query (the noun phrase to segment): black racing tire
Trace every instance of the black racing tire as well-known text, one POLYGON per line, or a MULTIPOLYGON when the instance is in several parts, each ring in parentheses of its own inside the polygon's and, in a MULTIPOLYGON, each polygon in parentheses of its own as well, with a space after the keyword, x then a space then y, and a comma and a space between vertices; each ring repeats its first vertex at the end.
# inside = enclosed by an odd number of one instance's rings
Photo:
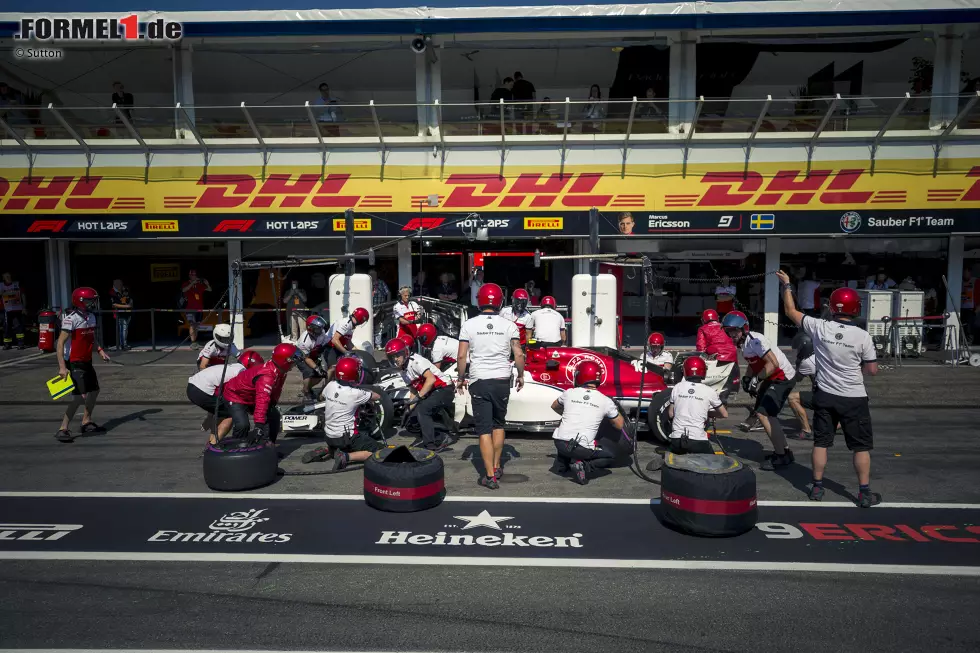
POLYGON ((669 402, 671 394, 671 390, 667 389, 659 392, 652 398, 647 410, 647 422, 649 432, 656 441, 661 444, 669 445, 669 440, 672 427, 672 421, 668 415, 669 402))
POLYGON ((355 350, 351 353, 361 359, 364 378, 361 384, 375 384, 377 380, 378 363, 372 355, 367 352, 360 350, 355 350))
POLYGON ((628 465, 633 454, 635 434, 632 421, 625 418, 623 430, 616 429, 606 420, 601 424, 596 438, 598 446, 614 455, 618 465, 628 465))
POLYGON ((203 466, 204 480, 210 489, 225 491, 240 491, 262 487, 270 484, 276 479, 278 471, 278 458, 275 447, 270 443, 240 448, 241 441, 228 438, 217 445, 208 445, 203 455, 203 466))
POLYGON ((375 402, 370 402, 360 408, 358 426, 368 435, 376 440, 380 440, 387 436, 393 424, 395 410, 392 400, 381 387, 369 385, 362 385, 361 388, 378 394, 381 398, 375 402))
POLYGON ((740 535, 753 529, 757 523, 758 513, 755 475, 751 469, 732 458, 713 454, 669 454, 661 473, 661 502, 656 514, 664 525, 690 535, 706 537, 727 537, 740 535))
POLYGON ((444 464, 441 458, 433 452, 424 449, 410 448, 403 445, 396 447, 387 447, 376 452, 365 462, 363 492, 366 503, 375 509, 391 512, 414 512, 429 509, 440 505, 446 496, 444 477, 444 464))

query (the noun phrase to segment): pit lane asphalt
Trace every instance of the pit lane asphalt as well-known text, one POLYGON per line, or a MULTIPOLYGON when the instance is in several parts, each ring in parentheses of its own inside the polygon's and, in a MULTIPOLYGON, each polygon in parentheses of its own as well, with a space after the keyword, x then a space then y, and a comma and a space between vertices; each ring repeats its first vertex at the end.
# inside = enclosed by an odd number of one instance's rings
MULTIPOLYGON (((822 573, 457 567, 402 567, 383 565, 314 565, 287 563, 75 562, 49 560, 0 562, 0 646, 9 647, 380 650, 635 651, 897 651, 910 650, 976 651, 980 636, 974 613, 980 594, 976 578, 822 573)), ((43 381, 53 375, 51 361, 43 358, 0 369, 2 407, 0 491, 207 492, 200 475, 199 411, 181 402, 189 366, 175 355, 163 361, 178 367, 100 368, 106 402, 95 415, 111 432, 63 446, 52 438, 63 408, 44 397, 43 381)), ((875 408, 874 487, 889 501, 980 503, 976 445, 977 404, 948 392, 927 407, 875 408), (954 406, 935 406, 941 398, 954 406)), ((498 496, 651 498, 659 491, 621 468, 583 488, 549 473, 551 445, 547 436, 510 438, 514 453, 498 496)), ((760 500, 800 500, 809 474, 807 444, 795 444, 798 464, 785 473, 757 472, 760 500)), ((357 472, 335 476, 283 478, 262 493, 358 493, 361 479, 357 472)), ((445 456, 450 494, 479 496, 470 440, 462 440, 445 456)), ((831 454, 827 501, 855 491, 850 461, 841 443, 831 454)), ((737 434, 721 438, 726 448, 754 467, 766 448, 764 433, 737 434)), ((956 388, 975 382, 976 370, 943 370, 957 375, 956 388)), ((300 449, 289 454, 281 466, 300 469, 300 449)), ((314 446, 312 441, 288 438, 283 448, 314 446)), ((652 450, 646 443, 641 458, 648 461, 652 450)), ((871 389, 875 405, 888 404, 871 389)), ((855 521, 871 519, 855 508, 855 521)))

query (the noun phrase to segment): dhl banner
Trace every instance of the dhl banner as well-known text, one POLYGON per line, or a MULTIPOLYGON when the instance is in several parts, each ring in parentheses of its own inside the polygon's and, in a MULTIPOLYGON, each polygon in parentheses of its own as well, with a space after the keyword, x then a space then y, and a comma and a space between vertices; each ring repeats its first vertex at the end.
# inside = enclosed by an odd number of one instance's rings
POLYGON ((211 168, 205 176, 200 168, 151 168, 147 181, 142 168, 93 168, 88 177, 78 169, 35 169, 29 178, 26 170, 0 169, 0 236, 11 237, 265 237, 287 235, 343 237, 346 209, 354 210, 354 229, 358 237, 387 237, 425 229, 435 236, 457 236, 480 227, 500 236, 587 236, 589 208, 600 210, 600 233, 607 235, 735 234, 764 235, 845 233, 857 235, 980 232, 980 160, 944 160, 938 175, 932 175, 932 160, 880 161, 873 175, 865 162, 818 162, 807 174, 803 163, 693 166, 683 176, 678 166, 631 166, 628 177, 606 166, 567 169, 509 168, 503 178, 490 169, 453 169, 440 179, 436 168, 387 168, 384 181, 377 177, 377 167, 328 168, 322 175, 319 169, 269 167, 263 179, 261 170, 249 168, 211 168))

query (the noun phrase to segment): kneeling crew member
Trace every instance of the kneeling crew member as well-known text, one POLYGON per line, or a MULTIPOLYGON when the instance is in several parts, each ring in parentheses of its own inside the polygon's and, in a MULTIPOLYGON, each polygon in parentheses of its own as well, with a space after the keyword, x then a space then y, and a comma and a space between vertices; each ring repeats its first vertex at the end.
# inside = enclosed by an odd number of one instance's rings
POLYGON ((223 365, 227 356, 231 355, 238 358, 241 352, 233 342, 233 332, 230 324, 220 324, 215 326, 212 339, 200 350, 197 360, 198 368, 202 370, 210 366, 223 365))
POLYGON ((511 384, 511 355, 516 369, 515 381, 517 392, 523 388, 524 356, 517 324, 498 315, 503 299, 503 292, 497 284, 487 282, 476 292, 480 314, 465 321, 460 330, 460 343, 457 359, 459 368, 457 384, 460 394, 469 383, 475 432, 479 435, 479 445, 486 476, 479 478, 479 484, 490 489, 499 489, 499 479, 502 475, 501 460, 505 437, 504 429, 511 384))
POLYGON ((537 346, 553 347, 564 346, 567 340, 565 317, 555 309, 557 305, 555 298, 551 296, 544 296, 540 302, 540 308, 532 314, 529 326, 533 331, 537 346))
POLYGON ((251 351, 244 351, 238 357, 239 363, 232 363, 210 366, 189 377, 186 393, 189 400, 195 405, 209 413, 202 424, 202 431, 210 430, 216 405, 216 393, 222 382, 223 376, 225 384, 247 369, 264 364, 264 360, 258 353, 251 351))
POLYGON ((333 369, 339 359, 354 350, 352 339, 355 328, 360 325, 366 323, 370 316, 368 310, 362 307, 358 307, 353 310, 348 317, 340 319, 331 326, 327 334, 329 345, 326 352, 327 374, 329 380, 333 375, 333 369))
POLYGON ((570 467, 577 483, 584 485, 588 482, 586 467, 604 468, 616 461, 616 455, 599 447, 596 440, 603 419, 609 419, 613 427, 620 430, 624 428, 624 419, 613 400, 598 391, 602 375, 600 366, 592 361, 584 361, 576 367, 574 375, 575 387, 566 391, 551 404, 551 409, 562 415, 561 423, 552 435, 561 467, 570 467))
POLYGON ((296 363, 303 379, 302 397, 307 402, 315 402, 316 398, 312 388, 327 376, 327 372, 321 369, 320 359, 325 350, 332 347, 331 338, 328 332, 326 321, 320 315, 310 315, 306 321, 306 329, 296 344, 302 356, 301 360, 296 363))
POLYGON ((283 342, 274 348, 271 359, 262 365, 253 367, 239 374, 223 387, 223 400, 215 417, 221 419, 217 435, 219 440, 234 428, 233 437, 244 440, 250 432, 249 411, 253 412, 256 432, 260 439, 270 438, 274 443, 281 423, 277 404, 288 372, 300 356, 297 346, 283 342))
MULTIPOLYGON (((811 383, 811 387, 815 388, 816 362, 813 345, 811 337, 801 330, 794 336, 793 347, 797 352, 796 367, 800 380, 809 379, 811 383)), ((813 400, 813 391, 801 391, 794 388, 788 399, 788 404, 801 423, 801 431, 793 437, 802 440, 812 440, 813 436, 806 410, 813 409, 812 398, 813 400)))
POLYGON ((728 413, 717 392, 702 383, 708 370, 705 361, 697 356, 692 356, 683 362, 684 379, 672 388, 668 416, 672 418, 672 430, 670 436, 670 449, 675 454, 698 453, 712 454, 713 450, 705 430, 707 421, 711 417, 728 418, 728 413))
POLYGON ((853 463, 859 482, 858 505, 867 508, 881 503, 881 495, 870 491, 871 451, 873 447, 873 436, 868 397, 862 374, 877 375, 876 351, 871 336, 853 322, 861 313, 860 295, 851 288, 838 288, 831 294, 829 308, 834 318, 828 321, 805 315, 796 308, 787 274, 780 270, 779 275, 786 316, 812 337, 816 362, 816 388, 813 395, 814 415, 814 444, 812 453, 813 481, 809 495, 812 500, 820 501, 824 497, 823 476, 827 461, 828 448, 833 445, 837 423, 842 428, 846 445, 853 453, 853 463))
POLYGON ((444 335, 438 336, 436 327, 430 323, 426 323, 419 326, 417 335, 420 347, 429 359, 440 371, 444 371, 456 363, 456 358, 459 348, 459 340, 444 335))
POLYGON ((81 433, 105 433, 106 429, 92 421, 92 415, 100 390, 98 379, 92 363, 92 354, 94 348, 105 362, 111 359, 96 339, 97 322, 95 312, 99 307, 98 294, 92 287, 80 287, 72 292, 72 309, 64 314, 57 346, 59 370, 59 376, 63 379, 70 375, 74 384, 71 400, 66 409, 61 426, 55 436, 60 442, 71 443, 74 437, 69 430, 70 423, 79 406, 84 404, 81 433))
POLYGON ((755 377, 761 381, 755 413, 773 445, 775 451, 762 462, 761 469, 769 471, 792 464, 796 460, 789 448, 778 416, 795 384, 797 373, 781 350, 772 346, 764 335, 750 331, 748 320, 741 312, 735 311, 726 315, 722 322, 723 326, 735 345, 740 347, 750 371, 742 385, 751 386, 755 377))
POLYGON ((401 338, 394 338, 386 344, 385 353, 388 360, 399 372, 415 398, 412 403, 417 403, 416 414, 418 418, 423 444, 426 449, 436 451, 444 449, 451 441, 443 423, 435 419, 438 414, 448 409, 452 415, 454 391, 450 378, 435 367, 428 359, 417 353, 412 353, 401 338))

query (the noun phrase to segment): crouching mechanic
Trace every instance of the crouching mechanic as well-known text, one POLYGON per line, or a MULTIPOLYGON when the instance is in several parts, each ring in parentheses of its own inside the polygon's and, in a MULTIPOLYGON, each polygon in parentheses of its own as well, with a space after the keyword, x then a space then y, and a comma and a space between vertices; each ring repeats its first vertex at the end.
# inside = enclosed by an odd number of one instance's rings
POLYGON ((417 334, 418 338, 417 342, 425 355, 440 371, 444 371, 455 364, 459 346, 459 340, 444 335, 438 336, 436 327, 430 323, 419 325, 417 334))
POLYGON ((197 360, 198 369, 203 370, 210 366, 223 365, 228 355, 239 358, 241 352, 233 342, 233 333, 231 324, 219 324, 214 327, 212 339, 200 350, 197 360))
POLYGON ((438 370, 428 359, 417 353, 412 353, 401 338, 394 338, 386 344, 385 353, 388 360, 400 373, 414 398, 409 407, 410 411, 414 404, 421 431, 423 446, 431 451, 440 451, 450 444, 451 440, 442 421, 437 421, 436 417, 444 411, 453 412, 454 390, 449 376, 438 370))
MULTIPOLYGON (((314 403, 316 398, 312 388, 327 377, 327 372, 322 369, 320 362, 322 354, 329 348, 333 348, 332 339, 328 332, 326 321, 320 315, 310 315, 306 321, 306 330, 300 337, 296 345, 301 354, 301 358, 297 363, 297 367, 303 378, 303 388, 301 394, 304 400, 309 403, 314 403)), ((341 336, 341 346, 347 348, 341 336)))
POLYGON ((858 504, 865 509, 881 502, 881 495, 870 490, 871 451, 873 447, 873 436, 868 397, 862 374, 875 375, 877 371, 876 351, 871 336, 853 322, 861 314, 861 300, 856 291, 849 288, 837 288, 830 296, 829 308, 833 317, 830 321, 805 315, 796 308, 788 275, 779 270, 785 315, 813 339, 816 367, 816 385, 813 396, 814 414, 814 444, 812 453, 813 481, 809 494, 810 500, 821 501, 824 495, 823 478, 829 447, 833 446, 836 426, 840 424, 847 448, 853 452, 853 464, 859 483, 858 504))
POLYGON ((742 381, 743 386, 750 387, 760 381, 755 413, 773 445, 774 453, 766 457, 761 466, 763 470, 769 471, 792 464, 796 460, 790 450, 778 416, 797 380, 797 373, 781 350, 772 346, 764 335, 750 330, 748 319, 740 311, 732 311, 724 317, 722 324, 734 344, 740 347, 750 372, 742 381))
POLYGON ((615 462, 617 455, 598 446, 597 441, 598 431, 604 418, 610 420, 613 427, 620 430, 624 428, 624 419, 613 400, 599 392, 597 388, 601 382, 602 372, 598 364, 592 361, 584 361, 576 367, 574 375, 574 388, 565 391, 551 405, 552 410, 562 415, 561 423, 554 433, 553 438, 557 454, 558 472, 570 468, 577 483, 584 485, 588 483, 587 468, 605 468, 615 462))
POLYGON ((70 423, 79 406, 84 403, 81 433, 105 433, 106 429, 92 421, 92 416, 100 388, 97 376, 92 363, 92 354, 94 348, 106 363, 111 359, 96 339, 97 322, 95 312, 99 308, 98 294, 92 287, 80 287, 72 292, 72 309, 64 314, 57 346, 59 370, 59 375, 63 380, 70 375, 74 386, 61 426, 55 436, 60 442, 73 443, 74 437, 69 430, 70 423))
POLYGON ((706 363, 701 357, 693 356, 683 362, 684 379, 672 388, 668 416, 672 418, 672 428, 670 436, 670 450, 675 454, 698 453, 712 454, 713 450, 706 432, 706 424, 710 417, 728 418, 728 413, 719 396, 713 389, 703 384, 707 371, 706 363))
POLYGON ((346 356, 337 361, 334 379, 327 383, 322 393, 324 404, 324 431, 328 446, 318 448, 305 454, 301 460, 306 463, 334 458, 334 470, 339 471, 347 467, 350 463, 365 461, 375 452, 385 445, 357 429, 357 420, 359 408, 370 401, 380 401, 380 396, 375 392, 358 387, 363 377, 362 361, 355 356, 346 356))
POLYGON ((278 434, 281 420, 277 405, 288 372, 301 355, 295 344, 283 343, 276 346, 269 361, 240 373, 224 386, 221 403, 215 419, 221 419, 216 437, 220 440, 233 430, 233 438, 244 439, 249 436, 250 428, 249 412, 253 413, 257 439, 269 439, 274 443, 278 434))
POLYGON ((352 310, 350 315, 335 322, 327 332, 328 346, 326 354, 327 374, 328 379, 332 378, 334 368, 338 360, 354 350, 353 341, 353 333, 357 326, 366 323, 370 316, 367 308, 359 307, 352 310))
POLYGON ((564 316, 556 310, 557 304, 555 298, 551 296, 544 296, 540 302, 540 308, 531 315, 530 325, 532 329, 537 346, 552 347, 564 346, 567 340, 566 325, 564 316))
MULTIPOLYGON (((713 309, 705 309, 701 316, 702 326, 698 329, 696 341, 696 351, 714 356, 719 365, 732 365, 722 396, 733 390, 737 391, 739 379, 739 367, 737 363, 737 349, 720 322, 718 313, 713 309)), ((727 398, 723 396, 723 401, 727 398)))
POLYGON ((653 332, 648 338, 648 353, 645 362, 645 367, 661 375, 672 369, 674 360, 673 355, 669 352, 665 350, 665 338, 663 334, 658 332, 653 332))
POLYGON ((194 404, 208 413, 201 427, 203 431, 211 430, 216 404, 216 393, 222 382, 226 383, 237 376, 242 372, 264 363, 263 359, 258 353, 251 351, 240 352, 237 363, 232 363, 210 366, 189 377, 186 393, 189 400, 194 404))

